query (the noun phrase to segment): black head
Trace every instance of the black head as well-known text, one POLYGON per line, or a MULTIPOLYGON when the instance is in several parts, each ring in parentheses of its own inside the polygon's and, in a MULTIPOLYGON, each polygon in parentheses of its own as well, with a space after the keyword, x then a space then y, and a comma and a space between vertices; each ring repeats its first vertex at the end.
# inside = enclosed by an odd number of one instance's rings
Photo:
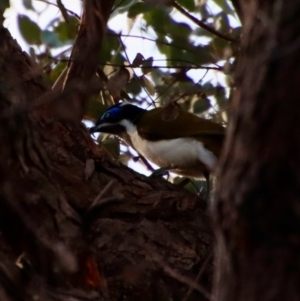
POLYGON ((137 124, 139 119, 146 110, 138 107, 127 102, 121 102, 107 109, 105 113, 99 118, 95 125, 90 129, 90 133, 101 132, 113 134, 121 134, 127 130, 126 125, 127 124, 132 124, 133 126, 137 124), (124 123, 125 120, 128 121, 126 124, 124 123))

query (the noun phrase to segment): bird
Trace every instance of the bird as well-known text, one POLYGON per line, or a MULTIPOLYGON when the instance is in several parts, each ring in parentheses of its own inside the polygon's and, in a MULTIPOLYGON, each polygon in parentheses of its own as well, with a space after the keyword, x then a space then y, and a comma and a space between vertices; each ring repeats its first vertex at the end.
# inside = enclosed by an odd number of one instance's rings
POLYGON ((172 172, 179 175, 195 178, 205 178, 207 183, 207 189, 209 185, 210 174, 215 170, 218 159, 220 155, 224 139, 226 129, 220 124, 207 119, 201 118, 191 113, 180 109, 174 118, 167 120, 164 117, 165 107, 160 107, 149 110, 144 109, 128 102, 120 102, 107 109, 97 121, 94 126, 90 128, 90 133, 102 132, 119 136, 128 144, 135 149, 138 153, 164 170, 172 172))

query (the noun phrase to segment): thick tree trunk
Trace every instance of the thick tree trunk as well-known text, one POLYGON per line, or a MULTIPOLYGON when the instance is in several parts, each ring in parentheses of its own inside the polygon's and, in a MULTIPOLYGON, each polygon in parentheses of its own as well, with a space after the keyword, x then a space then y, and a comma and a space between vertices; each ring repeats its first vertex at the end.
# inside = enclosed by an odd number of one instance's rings
POLYGON ((300 44, 299 40, 300 24, 300 1, 245 1, 239 0, 242 11, 244 30, 240 57, 238 64, 238 87, 233 100, 229 132, 222 160, 215 207, 216 233, 217 244, 216 251, 217 262, 215 272, 214 300, 239 301, 300 300, 300 263, 299 259, 300 247, 300 121, 300 44))
POLYGON ((35 71, 36 67, 29 57, 22 52, 5 28, 0 27, 0 139, 1 145, 0 168, 0 300, 156 300, 207 300, 211 279, 212 236, 209 218, 205 212, 205 201, 161 179, 150 179, 136 173, 124 166, 110 161, 93 142, 84 126, 59 120, 52 112, 52 102, 64 101, 69 96, 67 87, 62 95, 46 87, 35 71))

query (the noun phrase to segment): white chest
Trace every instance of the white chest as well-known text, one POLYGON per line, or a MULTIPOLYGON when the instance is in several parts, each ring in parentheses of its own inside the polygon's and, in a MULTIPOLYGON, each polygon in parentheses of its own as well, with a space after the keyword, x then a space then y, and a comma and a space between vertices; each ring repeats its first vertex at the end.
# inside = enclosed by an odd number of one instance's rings
POLYGON ((137 152, 160 167, 170 169, 170 167, 174 167, 177 171, 179 173, 185 174, 185 169, 197 168, 194 163, 201 162, 210 170, 214 169, 216 162, 216 157, 212 152, 204 148, 202 143, 192 138, 181 138, 158 141, 149 141, 141 138, 138 134, 135 126, 129 126, 124 120, 124 126, 126 123, 127 132, 130 137, 132 144, 137 151, 137 152))
POLYGON ((136 132, 130 135, 131 141, 134 147, 140 154, 160 167, 168 169, 172 169, 176 173, 198 177, 202 175, 201 171, 197 168, 197 162, 201 161, 209 170, 213 170, 216 163, 216 158, 213 153, 203 147, 203 144, 191 138, 181 138, 169 140, 155 141, 150 141, 143 139, 136 132), (196 169, 196 172, 193 170, 196 169))

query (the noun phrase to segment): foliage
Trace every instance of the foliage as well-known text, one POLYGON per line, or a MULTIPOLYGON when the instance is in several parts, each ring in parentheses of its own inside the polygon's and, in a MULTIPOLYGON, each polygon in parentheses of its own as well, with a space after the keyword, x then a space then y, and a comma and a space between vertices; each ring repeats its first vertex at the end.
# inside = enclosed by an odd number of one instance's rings
MULTIPOLYGON (((128 23, 129 33, 118 32, 113 28, 108 28, 99 57, 99 68, 108 78, 114 75, 126 61, 133 70, 133 79, 123 88, 122 96, 141 105, 164 105, 170 101, 177 101, 185 110, 189 110, 197 114, 205 114, 219 122, 226 122, 226 112, 228 104, 229 91, 233 84, 231 80, 234 67, 234 59, 239 46, 240 26, 232 6, 228 0, 189 0, 165 1, 149 0, 142 1, 134 0, 116 0, 114 8, 111 14, 111 19, 126 15, 128 23), (137 40, 139 45, 146 41, 153 44, 153 56, 145 57, 142 49, 136 49, 137 40), (128 51, 135 52, 135 58, 130 61, 128 51), (163 61, 155 57, 163 57, 163 61), (135 32, 140 31, 139 37, 135 32)), ((43 28, 28 15, 18 15, 18 23, 21 34, 27 43, 32 47, 39 64, 46 67, 48 81, 53 84, 58 77, 69 58, 71 46, 74 42, 80 22, 78 16, 72 11, 60 6, 60 16, 53 16, 52 20, 43 28)), ((86 117, 94 121, 105 106, 109 105, 100 92, 99 97, 91 98, 86 117)), ((23 0, 23 4, 30 14, 40 14, 35 7, 35 0, 23 0)), ((57 2, 53 1, 45 6, 57 6, 57 2)))

